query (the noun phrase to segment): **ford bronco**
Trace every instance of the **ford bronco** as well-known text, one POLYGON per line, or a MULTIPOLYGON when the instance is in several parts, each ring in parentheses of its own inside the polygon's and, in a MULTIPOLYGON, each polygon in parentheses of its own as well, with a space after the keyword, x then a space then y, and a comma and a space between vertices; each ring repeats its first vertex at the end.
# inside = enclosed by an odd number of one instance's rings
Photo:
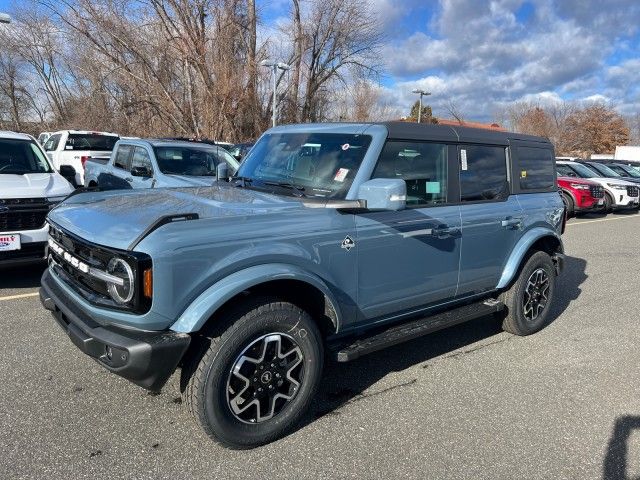
POLYGON ((76 193, 49 213, 48 269, 42 277, 41 301, 78 348, 107 369, 149 390, 158 391, 179 367, 181 392, 197 421, 212 438, 231 448, 250 448, 279 438, 299 423, 315 394, 327 356, 341 362, 480 316, 500 315, 505 330, 517 335, 530 335, 549 323, 557 276, 563 265, 562 231, 565 219, 563 203, 557 189, 553 147, 547 140, 531 136, 466 128, 397 122, 382 124, 320 124, 275 127, 265 133, 242 162, 236 176, 208 187, 76 193))

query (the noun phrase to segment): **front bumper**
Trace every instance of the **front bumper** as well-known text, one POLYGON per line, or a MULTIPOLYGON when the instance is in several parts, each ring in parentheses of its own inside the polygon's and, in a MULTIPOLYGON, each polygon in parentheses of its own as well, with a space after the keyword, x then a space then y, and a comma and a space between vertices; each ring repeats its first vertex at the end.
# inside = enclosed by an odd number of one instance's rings
POLYGON ((11 234, 16 234, 20 235, 21 246, 20 250, 4 251, 0 252, 0 266, 5 266, 36 262, 45 260, 45 250, 48 233, 48 227, 46 224, 42 228, 34 230, 20 230, 0 232, 0 235, 11 234))
POLYGON ((631 197, 624 193, 616 192, 614 208, 618 209, 633 208, 638 207, 639 203, 639 197, 631 197))
POLYGON ((45 270, 41 281, 40 300, 44 307, 52 313, 55 319, 76 346, 83 352, 93 358, 108 370, 146 389, 156 391, 161 389, 178 365, 189 345, 191 338, 188 334, 165 331, 149 331, 101 325, 96 322, 74 304, 56 284, 49 271, 45 270))

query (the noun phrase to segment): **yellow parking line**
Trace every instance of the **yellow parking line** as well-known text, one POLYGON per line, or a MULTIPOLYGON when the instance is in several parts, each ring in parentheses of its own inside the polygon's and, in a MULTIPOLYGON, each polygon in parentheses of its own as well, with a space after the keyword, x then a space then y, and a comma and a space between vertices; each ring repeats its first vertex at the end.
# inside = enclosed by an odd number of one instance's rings
POLYGON ((620 220, 636 219, 640 217, 634 216, 630 216, 628 217, 621 217, 609 218, 593 220, 581 221, 579 222, 567 223, 566 227, 585 224, 591 223, 602 222, 620 220))
POLYGON ((0 297, 0 301, 5 301, 18 299, 32 297, 37 296, 40 294, 37 292, 32 292, 34 293, 29 293, 23 294, 0 297))

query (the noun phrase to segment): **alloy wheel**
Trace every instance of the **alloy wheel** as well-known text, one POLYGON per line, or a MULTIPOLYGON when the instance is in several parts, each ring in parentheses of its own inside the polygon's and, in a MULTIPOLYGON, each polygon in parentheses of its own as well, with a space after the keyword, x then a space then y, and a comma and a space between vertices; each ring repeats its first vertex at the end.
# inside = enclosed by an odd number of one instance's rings
POLYGON ((545 308, 547 304, 550 285, 548 273, 542 268, 537 268, 530 276, 527 282, 524 292, 523 313, 526 320, 531 322, 537 319, 545 308))

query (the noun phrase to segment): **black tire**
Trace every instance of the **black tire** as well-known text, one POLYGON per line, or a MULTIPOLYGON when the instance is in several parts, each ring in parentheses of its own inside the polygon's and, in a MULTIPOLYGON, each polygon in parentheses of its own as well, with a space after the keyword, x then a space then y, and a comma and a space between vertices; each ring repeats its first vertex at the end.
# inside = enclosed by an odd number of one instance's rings
POLYGON ((537 251, 529 256, 520 270, 518 277, 509 290, 505 292, 501 296, 506 308, 502 324, 503 330, 519 336, 530 335, 544 328, 548 322, 555 291, 556 272, 552 259, 546 252, 537 251), (535 277, 546 276, 548 288, 545 293, 544 287, 532 288, 528 282, 535 277), (537 303, 535 299, 540 291, 542 291, 537 303), (544 303, 543 307, 539 308, 540 303, 544 303), (527 305, 532 309, 527 310, 527 305))
POLYGON ((573 200, 570 195, 569 195, 564 192, 562 192, 562 196, 563 202, 565 206, 567 218, 572 218, 575 214, 575 209, 573 200))
POLYGON ((608 192, 605 192, 604 197, 604 202, 603 211, 606 213, 611 213, 613 210, 613 206, 615 203, 614 199, 611 196, 608 192))
POLYGON ((292 304, 272 298, 261 298, 235 309, 226 315, 229 327, 213 338, 201 358, 195 358, 184 394, 187 405, 205 432, 214 440, 227 447, 237 449, 253 448, 280 438, 295 427, 303 417, 317 389, 323 368, 323 347, 321 334, 309 314, 292 304), (290 348, 289 365, 282 366, 286 359, 279 363, 275 359, 286 343, 285 351, 290 348), (273 359, 257 365, 253 362, 264 356, 273 359), (296 367, 287 370, 294 361, 299 361, 296 367), (232 405, 238 410, 245 408, 242 413, 234 412, 232 405), (292 396, 289 401, 279 395, 292 396), (259 411, 263 411, 266 419, 262 419, 259 411), (274 338, 280 334, 280 343, 274 338), (267 368, 259 371, 259 365, 267 368), (236 370, 242 377, 231 372, 236 370), (258 389, 267 390, 258 394, 258 389))

